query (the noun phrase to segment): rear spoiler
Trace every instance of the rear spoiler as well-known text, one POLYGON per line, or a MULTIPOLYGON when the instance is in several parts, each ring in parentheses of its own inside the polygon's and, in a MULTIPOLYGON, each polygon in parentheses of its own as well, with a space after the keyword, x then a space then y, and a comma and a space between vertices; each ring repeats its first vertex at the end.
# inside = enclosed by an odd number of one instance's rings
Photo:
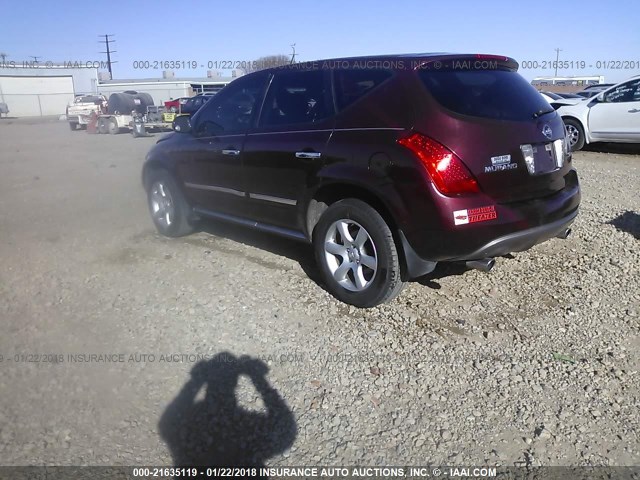
POLYGON ((513 58, 497 55, 475 54, 473 55, 450 55, 439 57, 433 57, 422 60, 415 64, 414 70, 449 71, 499 70, 518 71, 519 65, 513 58))

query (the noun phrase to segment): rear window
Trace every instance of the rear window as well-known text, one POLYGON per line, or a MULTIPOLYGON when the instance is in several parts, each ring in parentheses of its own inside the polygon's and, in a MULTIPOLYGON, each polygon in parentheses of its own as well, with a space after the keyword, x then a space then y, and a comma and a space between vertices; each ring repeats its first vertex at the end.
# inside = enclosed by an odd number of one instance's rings
POLYGON ((387 70, 377 69, 347 69, 334 71, 336 101, 338 109, 341 110, 353 103, 383 82, 392 76, 392 72, 387 70))
POLYGON ((442 106, 456 113, 470 116, 503 120, 532 120, 534 114, 549 111, 549 106, 542 96, 521 76, 517 72, 502 70, 467 70, 445 71, 422 70, 418 72, 422 81, 433 96, 442 106))

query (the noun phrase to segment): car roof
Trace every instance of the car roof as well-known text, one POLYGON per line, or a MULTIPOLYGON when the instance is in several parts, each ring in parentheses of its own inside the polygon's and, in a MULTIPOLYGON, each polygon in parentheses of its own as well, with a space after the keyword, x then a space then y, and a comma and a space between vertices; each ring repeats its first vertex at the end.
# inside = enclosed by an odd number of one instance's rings
POLYGON ((429 53, 412 53, 380 55, 353 57, 347 57, 323 59, 315 60, 280 66, 273 67, 265 69, 271 71, 286 69, 310 69, 333 68, 341 67, 348 68, 364 62, 376 62, 382 68, 386 68, 395 69, 392 62, 407 61, 412 62, 417 62, 429 60, 439 60, 468 59, 475 58, 479 60, 498 60, 517 65, 517 63, 513 58, 501 55, 470 53, 461 53, 431 52, 429 53), (386 62, 392 64, 387 67, 383 64, 386 62))

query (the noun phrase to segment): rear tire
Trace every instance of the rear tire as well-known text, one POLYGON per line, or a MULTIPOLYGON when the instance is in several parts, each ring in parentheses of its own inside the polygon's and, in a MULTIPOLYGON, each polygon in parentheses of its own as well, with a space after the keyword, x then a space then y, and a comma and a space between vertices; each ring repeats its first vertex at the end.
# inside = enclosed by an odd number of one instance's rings
POLYGON ((568 118, 567 119, 563 119, 566 129, 569 140, 569 146, 572 151, 579 151, 584 147, 585 143, 585 135, 584 130, 582 126, 578 121, 568 118))
POLYGON ((108 133, 112 135, 115 135, 121 132, 115 119, 110 119, 112 120, 109 120, 107 128, 108 128, 108 133))
POLYGON ((195 229, 192 223, 192 219, 193 215, 192 210, 181 190, 173 178, 166 170, 151 170, 147 179, 146 185, 148 185, 147 192, 149 210, 155 226, 159 233, 168 237, 180 237, 192 233, 195 229))
POLYGON ((345 199, 332 204, 323 214, 314 230, 314 248, 317 262, 328 289, 337 299, 357 307, 366 308, 389 302, 399 294, 404 285, 401 277, 400 260, 391 230, 379 213, 365 202, 357 199, 345 199))

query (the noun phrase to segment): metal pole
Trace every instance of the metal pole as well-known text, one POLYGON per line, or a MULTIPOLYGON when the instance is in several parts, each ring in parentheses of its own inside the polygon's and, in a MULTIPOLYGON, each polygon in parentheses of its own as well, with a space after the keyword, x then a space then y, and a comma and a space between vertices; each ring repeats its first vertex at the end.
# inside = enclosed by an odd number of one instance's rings
POLYGON ((554 77, 557 77, 558 64, 559 56, 560 51, 563 51, 559 48, 556 48, 555 50, 557 54, 556 57, 555 70, 554 77))

